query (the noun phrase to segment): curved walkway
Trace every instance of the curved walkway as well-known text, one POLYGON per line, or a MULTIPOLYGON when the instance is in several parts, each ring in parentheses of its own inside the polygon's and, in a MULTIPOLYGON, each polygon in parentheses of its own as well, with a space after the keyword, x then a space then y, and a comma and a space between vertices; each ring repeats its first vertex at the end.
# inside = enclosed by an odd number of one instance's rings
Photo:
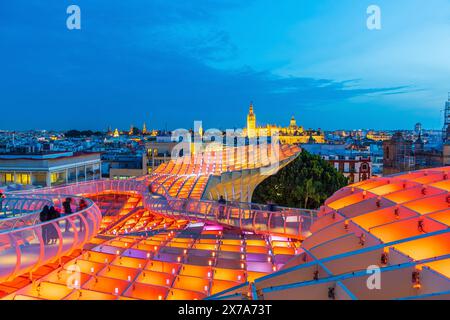
POLYGON ((38 220, 38 213, 45 203, 60 206, 65 197, 71 197, 76 204, 82 198, 78 195, 108 192, 124 192, 142 195, 144 207, 155 214, 186 219, 217 223, 227 226, 236 227, 259 234, 267 234, 280 235, 292 238, 302 239, 309 234, 309 228, 315 219, 316 211, 288 208, 277 208, 277 211, 269 211, 267 206, 247 203, 231 203, 224 205, 213 201, 193 199, 181 199, 170 197, 167 192, 165 195, 151 193, 145 179, 130 179, 128 180, 101 180, 53 188, 30 190, 14 194, 10 194, 8 198, 21 199, 22 203, 35 202, 35 207, 30 207, 29 214, 21 215, 21 219, 14 218, 15 224, 4 224, 4 229, 0 231, 0 282, 8 280, 25 273, 34 271, 41 266, 54 261, 76 249, 82 248, 84 244, 97 234, 102 217, 99 209, 91 200, 87 199, 88 207, 84 210, 67 215, 55 220, 42 223, 38 220), (45 241, 43 236, 49 229, 56 235, 54 241, 45 241), (16 223, 23 220, 28 222, 21 224, 16 223))
MULTIPOLYGON (((90 199, 85 199, 87 205, 86 209, 49 221, 43 222, 39 221, 39 214, 44 205, 50 205, 60 208, 62 196, 45 194, 35 194, 19 195, 15 194, 10 197, 15 200, 16 208, 23 209, 17 217, 0 220, 0 282, 7 281, 28 272, 32 272, 43 265, 56 261, 63 256, 69 254, 76 249, 80 249, 93 237, 97 234, 102 217, 99 209, 90 199)), ((75 204, 82 198, 70 195, 75 204)), ((5 200, 4 204, 9 202, 5 200)))

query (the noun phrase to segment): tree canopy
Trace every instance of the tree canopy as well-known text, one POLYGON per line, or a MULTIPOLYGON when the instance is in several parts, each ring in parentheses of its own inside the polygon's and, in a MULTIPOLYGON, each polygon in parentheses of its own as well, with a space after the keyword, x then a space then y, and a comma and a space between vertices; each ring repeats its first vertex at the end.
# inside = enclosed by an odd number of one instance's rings
POLYGON ((258 185, 253 194, 252 201, 258 203, 266 203, 270 201, 281 206, 295 207, 311 209, 316 209, 322 205, 325 200, 335 192, 348 184, 347 178, 343 174, 339 172, 328 162, 317 155, 313 155, 304 150, 297 158, 285 167, 278 171, 275 175, 271 176, 258 185))

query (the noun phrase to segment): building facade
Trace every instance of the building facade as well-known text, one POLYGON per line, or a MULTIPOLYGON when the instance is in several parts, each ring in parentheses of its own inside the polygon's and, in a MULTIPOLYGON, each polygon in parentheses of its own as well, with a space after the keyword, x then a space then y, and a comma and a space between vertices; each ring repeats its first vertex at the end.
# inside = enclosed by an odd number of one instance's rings
POLYGON ((358 156, 322 156, 322 159, 327 160, 335 169, 343 174, 347 178, 349 183, 355 183, 369 179, 372 175, 372 162, 370 157, 358 156))
POLYGON ((63 152, 55 153, 31 154, 4 154, 0 155, 0 185, 16 184, 46 187, 62 185, 70 183, 75 183, 99 179, 101 178, 101 164, 100 153, 85 153, 63 152))
POLYGON ((163 137, 156 137, 155 141, 146 142, 145 145, 146 154, 147 162, 147 168, 148 174, 152 172, 160 165, 171 160, 172 151, 179 142, 172 141, 170 136, 165 136, 163 137))
POLYGON ((143 154, 108 154, 102 155, 102 172, 104 176, 113 179, 125 179, 137 177, 148 174, 147 163, 147 158, 145 153, 143 154))
POLYGON ((270 136, 276 132, 278 133, 280 143, 285 144, 295 144, 318 143, 325 143, 325 137, 324 132, 319 129, 315 130, 310 129, 306 130, 301 126, 298 126, 296 120, 293 115, 290 121, 289 126, 283 127, 275 125, 257 126, 256 117, 254 110, 253 104, 250 104, 249 111, 247 118, 247 127, 243 131, 244 135, 250 138, 254 138, 260 136, 270 136))

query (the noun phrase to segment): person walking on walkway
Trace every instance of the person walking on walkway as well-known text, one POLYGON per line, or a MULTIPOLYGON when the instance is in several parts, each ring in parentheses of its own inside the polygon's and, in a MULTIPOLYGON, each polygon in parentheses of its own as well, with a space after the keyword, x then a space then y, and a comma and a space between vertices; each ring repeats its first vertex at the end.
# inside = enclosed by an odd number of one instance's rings
POLYGON ((218 219, 223 219, 224 217, 224 213, 225 209, 226 201, 222 195, 221 195, 218 201, 219 206, 218 208, 219 210, 218 219))
MULTIPOLYGON (((65 216, 66 215, 72 214, 72 209, 71 207, 72 199, 69 197, 65 199, 62 204, 65 216)), ((66 220, 65 228, 65 232, 68 232, 70 227, 68 221, 66 220)))
MULTIPOLYGON (((40 221, 41 223, 45 223, 45 222, 49 221, 49 206, 47 205, 45 205, 40 213, 40 217, 39 215, 40 221)), ((49 238, 49 224, 45 224, 41 227, 42 237, 44 244, 48 244, 49 238)))

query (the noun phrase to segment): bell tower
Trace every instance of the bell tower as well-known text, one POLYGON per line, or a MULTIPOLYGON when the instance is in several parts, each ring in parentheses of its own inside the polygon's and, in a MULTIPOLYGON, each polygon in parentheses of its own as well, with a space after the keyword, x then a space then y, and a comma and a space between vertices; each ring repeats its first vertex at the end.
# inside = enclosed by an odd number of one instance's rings
POLYGON ((249 112, 247 116, 247 135, 249 138, 256 137, 256 116, 254 113, 253 107, 253 103, 252 102, 250 103, 249 112))

